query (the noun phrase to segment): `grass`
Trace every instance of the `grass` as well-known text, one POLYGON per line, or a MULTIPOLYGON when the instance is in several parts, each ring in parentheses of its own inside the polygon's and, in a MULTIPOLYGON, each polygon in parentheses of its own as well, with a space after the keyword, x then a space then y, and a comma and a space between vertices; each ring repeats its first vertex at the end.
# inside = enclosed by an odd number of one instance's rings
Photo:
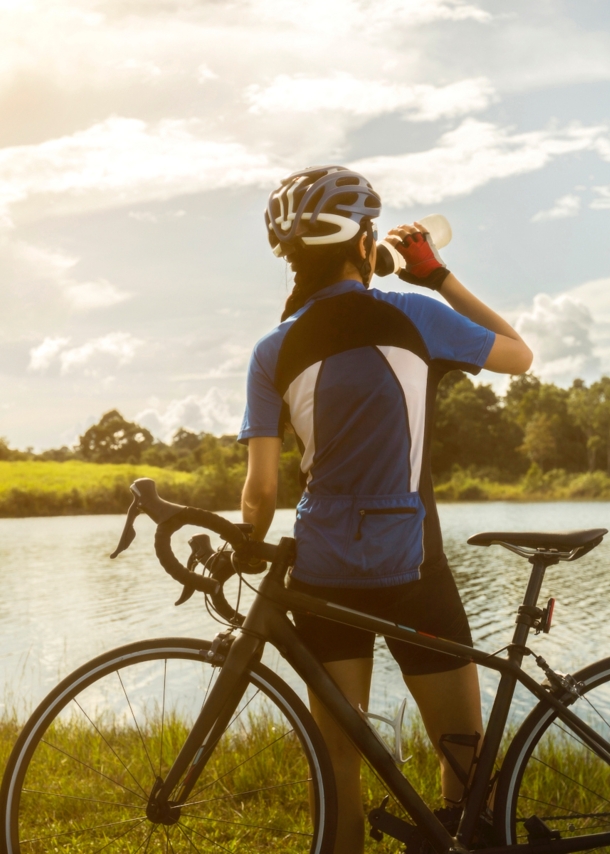
POLYGON ((194 474, 147 466, 115 465, 100 465, 78 461, 59 462, 43 461, 0 461, 0 517, 9 517, 119 513, 124 512, 130 501, 129 485, 138 477, 149 477, 156 480, 166 498, 186 503, 190 495, 197 490, 197 478, 194 474))
MULTIPOLYGON (((147 794, 153 781, 149 759, 159 757, 162 738, 165 755, 174 757, 189 731, 183 720, 166 718, 162 728, 158 718, 150 718, 138 733, 133 726, 109 721, 95 730, 81 720, 57 722, 48 730, 27 774, 24 789, 31 793, 22 795, 21 821, 31 842, 24 850, 36 854, 51 851, 63 854, 84 854, 99 850, 117 836, 117 820, 130 828, 143 818, 143 793, 147 794), (95 841, 81 831, 93 823, 109 826, 95 841), (93 813, 90 799, 97 801, 93 813)), ((174 829, 168 851, 185 852, 226 850, 265 854, 274 849, 291 854, 305 854, 307 839, 298 835, 309 831, 310 823, 306 780, 309 772, 295 736, 279 734, 275 719, 259 714, 250 718, 248 732, 239 729, 223 742, 223 750, 212 757, 191 799, 184 824, 196 848, 174 829), (254 827, 240 830, 239 844, 233 837, 233 827, 244 822, 254 827), (290 828, 291 833, 279 835, 259 828, 290 828), (200 811, 208 814, 213 808, 215 821, 207 824, 200 811), (205 841, 196 835, 205 827, 205 841)), ((409 778, 418 790, 425 792, 432 806, 440 805, 438 764, 418 726, 405 746, 412 757, 408 764, 409 778)), ((366 812, 379 804, 387 792, 367 767, 363 776, 363 794, 366 812)), ((0 771, 3 767, 19 731, 15 719, 0 722, 0 771)), ((151 825, 144 823, 121 841, 120 850, 126 854, 136 854, 151 825)), ((368 839, 367 852, 399 852, 403 846, 391 839, 381 846, 368 839)), ((150 851, 167 850, 159 832, 158 848, 151 844, 150 851)), ((402 812, 394 803, 393 812, 402 812)))
MULTIPOLYGON (((59 462, 45 461, 0 461, 0 517, 15 517, 123 513, 130 503, 129 486, 137 477, 150 477, 157 481, 163 497, 171 501, 214 510, 237 509, 244 478, 243 466, 220 470, 205 468, 192 473, 146 466, 89 463, 78 461, 59 462)), ((502 483, 457 469, 449 479, 436 484, 435 490, 438 501, 497 501, 610 500, 610 477, 601 472, 571 474, 559 469, 545 473, 533 465, 528 473, 515 483, 502 483)))
MULTIPOLYGON (((24 788, 35 794, 22 795, 22 819, 33 842, 22 849, 35 854, 51 851, 63 854, 88 854, 107 844, 112 851, 116 846, 117 822, 131 830, 120 843, 120 851, 130 854, 140 851, 152 826, 143 820, 145 798, 152 784, 151 763, 163 752, 174 757, 189 730, 186 723, 176 717, 164 719, 163 727, 153 715, 140 729, 108 719, 95 730, 81 719, 52 724, 28 772, 24 788), (92 822, 109 827, 93 841, 83 832, 92 822), (59 834, 51 846, 47 838, 59 834), (97 800, 93 813, 90 799, 97 800)), ((309 824, 306 784, 307 768, 295 738, 289 733, 278 733, 277 720, 260 713, 251 715, 248 728, 234 730, 208 764, 183 815, 182 827, 170 829, 170 846, 159 826, 148 850, 180 852, 247 851, 253 854, 267 854, 272 850, 300 854, 308 849, 298 831, 307 832, 309 824), (231 834, 236 823, 241 825, 239 842, 231 834), (275 829, 289 827, 292 832, 279 837, 275 829), (214 821, 205 818, 213 809, 214 821)), ((562 735, 552 735, 538 751, 539 761, 529 765, 522 791, 533 801, 523 799, 519 815, 525 817, 545 809, 538 804, 567 804, 570 814, 598 812, 606 806, 590 790, 608 791, 610 772, 592 754, 562 735), (550 772, 552 767, 561 766, 562 775, 550 772), (583 783, 576 791, 569 780, 583 783)), ((420 724, 411 722, 404 749, 411 758, 404 769, 410 781, 432 809, 441 805, 438 763, 420 724)), ((387 792, 366 766, 362 777, 365 813, 379 804, 387 792)), ((20 729, 15 718, 0 720, 0 772, 20 729)), ((549 822, 566 836, 601 827, 594 817, 574 826, 561 819, 562 806, 551 809, 561 818, 549 822)), ((366 854, 402 851, 400 843, 385 837, 381 846, 367 837, 366 854)), ((405 817, 392 799, 387 809, 405 817)))

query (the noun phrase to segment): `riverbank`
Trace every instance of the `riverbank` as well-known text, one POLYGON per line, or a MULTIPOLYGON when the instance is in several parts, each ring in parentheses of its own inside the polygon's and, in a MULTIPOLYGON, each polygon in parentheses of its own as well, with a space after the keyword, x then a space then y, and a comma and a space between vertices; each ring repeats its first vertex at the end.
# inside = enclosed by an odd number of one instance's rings
MULTIPOLYGON (((144 465, 97 464, 78 461, 0 461, 0 518, 72 515, 89 515, 123 513, 130 504, 129 486, 136 478, 149 477, 156 481, 163 496, 168 500, 214 510, 237 509, 245 472, 243 465, 220 469, 200 469, 195 472, 184 472, 144 465)), ((535 466, 523 477, 514 483, 502 483, 457 470, 450 479, 436 484, 436 496, 439 501, 539 501, 610 500, 610 479, 604 472, 569 474, 559 469, 544 474, 535 466)), ((284 484, 277 506, 284 507, 294 506, 286 497, 295 495, 299 491, 284 484)))

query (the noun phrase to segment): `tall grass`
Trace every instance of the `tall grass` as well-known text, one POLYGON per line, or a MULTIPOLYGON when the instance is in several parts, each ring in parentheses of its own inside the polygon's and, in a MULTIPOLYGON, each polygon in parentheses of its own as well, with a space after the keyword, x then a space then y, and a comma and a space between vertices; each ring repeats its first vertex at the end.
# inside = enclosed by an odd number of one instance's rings
MULTIPOLYGON (((22 795, 22 815, 33 841, 26 849, 33 854, 45 854, 50 850, 68 854, 92 852, 107 842, 114 851, 117 819, 130 827, 143 818, 146 797, 154 780, 150 769, 160 756, 174 757, 189 731, 186 722, 175 717, 166 718, 162 724, 154 715, 138 731, 127 723, 110 720, 94 729, 81 719, 53 723, 26 777, 25 788, 37 795, 22 795), (93 842, 83 830, 94 821, 97 826, 108 822, 107 838, 102 830, 93 842), (49 847, 48 838, 57 834, 62 842, 49 847), (93 812, 88 797, 97 800, 93 812)), ((295 737, 287 733, 278 738, 275 719, 256 712, 249 719, 247 728, 236 729, 226 738, 209 763, 187 810, 185 826, 197 848, 179 834, 168 851, 247 851, 253 854, 267 854, 274 849, 291 854, 305 850, 297 831, 309 831, 306 778, 308 773, 295 737), (290 828, 292 832, 280 838, 259 828, 290 828), (205 826, 205 840, 198 838, 192 828, 205 826), (198 823, 193 818, 210 814, 215 821, 198 823), (234 840, 234 824, 240 824, 239 843, 234 840)), ((559 733, 548 738, 537 753, 538 760, 528 766, 522 791, 528 797, 520 802, 518 817, 524 818, 547 808, 539 804, 567 805, 572 814, 600 812, 600 800, 591 791, 609 791, 610 771, 587 750, 559 733)), ((420 725, 411 721, 403 750, 411 757, 404 769, 410 781, 432 809, 442 804, 437 759, 420 725)), ((363 797, 365 812, 379 805, 387 791, 366 765, 363 772, 363 797)), ((15 718, 5 717, 0 723, 0 771, 3 767, 20 728, 15 718)), ((566 836, 579 832, 599 830, 599 819, 582 819, 575 828, 561 819, 563 806, 552 809, 560 818, 549 822, 566 836)), ((140 832, 126 835, 119 848, 126 854, 135 854, 151 826, 144 821, 140 832)), ((401 844, 385 836, 382 846, 367 838, 366 854, 402 851, 401 844)), ((161 827, 158 840, 149 850, 165 850, 161 827)), ((406 818, 400 807, 390 799, 389 811, 406 818)))

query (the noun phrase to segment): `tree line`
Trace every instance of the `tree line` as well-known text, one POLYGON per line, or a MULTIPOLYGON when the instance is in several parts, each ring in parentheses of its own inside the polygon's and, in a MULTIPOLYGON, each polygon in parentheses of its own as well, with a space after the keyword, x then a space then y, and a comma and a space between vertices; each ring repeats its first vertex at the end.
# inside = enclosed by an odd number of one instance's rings
MULTIPOLYGON (((455 370, 445 377, 439 387, 432 444, 432 466, 436 483, 441 485, 460 472, 502 483, 516 482, 525 475, 565 472, 571 474, 601 470, 610 475, 610 377, 604 376, 589 385, 577 378, 568 390, 545 382, 531 373, 512 378, 505 396, 498 396, 490 385, 475 385, 466 374, 455 370)), ((99 422, 84 432, 75 446, 48 450, 39 454, 11 449, 6 441, 0 439, 0 460, 54 460, 59 462, 76 459, 96 463, 142 464, 195 473, 211 509, 226 509, 237 506, 246 471, 247 448, 237 442, 235 436, 216 436, 179 428, 169 442, 157 441, 145 427, 128 421, 115 409, 103 415, 99 422)), ((286 432, 280 462, 279 506, 293 507, 301 494, 299 475, 300 453, 293 434, 286 432)))

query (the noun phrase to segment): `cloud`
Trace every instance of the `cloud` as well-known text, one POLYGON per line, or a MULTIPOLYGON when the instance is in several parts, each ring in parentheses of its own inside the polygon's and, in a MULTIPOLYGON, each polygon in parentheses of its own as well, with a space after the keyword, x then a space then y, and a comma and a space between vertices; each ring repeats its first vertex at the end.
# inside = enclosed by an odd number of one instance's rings
POLYGON ((224 388, 213 387, 203 396, 192 394, 180 399, 173 400, 163 407, 157 401, 136 415, 136 422, 146 427, 156 436, 167 442, 180 426, 194 431, 212 433, 217 435, 238 433, 243 413, 243 395, 224 388))
POLYGON ((205 137, 205 124, 198 119, 164 120, 152 125, 137 119, 112 117, 85 130, 35 145, 12 146, 0 150, 0 212, 8 213, 17 204, 33 199, 37 203, 29 212, 30 216, 88 210, 169 198, 178 194, 252 185, 269 185, 285 170, 272 165, 267 155, 250 152, 240 143, 211 141, 205 137))
POLYGON ((587 126, 572 125, 565 128, 519 133, 515 133, 494 124, 468 118, 457 128, 443 135, 436 146, 427 151, 394 156, 369 157, 349 164, 356 170, 366 175, 380 193, 385 203, 393 207, 434 203, 446 198, 466 195, 495 179, 505 178, 541 169, 556 158, 581 151, 596 151, 604 160, 610 160, 610 143, 606 126, 587 126))
POLYGON ((591 202, 590 207, 594 209, 610 209, 610 184, 605 186, 595 186, 592 188, 599 196, 591 202))
POLYGON ((30 359, 29 370, 45 372, 51 364, 54 359, 66 346, 69 342, 70 338, 56 337, 47 337, 41 344, 30 350, 30 359))
POLYGON ((572 194, 568 194, 558 198, 553 207, 548 210, 543 210, 538 212, 531 218, 531 222, 538 222, 548 220, 552 220, 575 216, 579 213, 581 205, 581 201, 579 196, 572 194))
POLYGON ((101 368, 108 360, 119 366, 123 366, 132 361, 137 351, 145 342, 128 333, 115 332, 89 341, 77 347, 68 348, 70 339, 48 337, 39 345, 30 351, 30 359, 29 370, 45 372, 53 362, 58 361, 63 375, 80 370, 91 376, 99 377, 101 368))
POLYGON ((413 121, 435 121, 442 117, 451 117, 484 109, 490 104, 494 94, 493 88, 486 78, 474 78, 460 81, 441 87, 421 84, 409 85, 359 78, 347 72, 336 72, 332 76, 322 77, 278 75, 266 88, 254 83, 246 89, 245 98, 249 106, 249 112, 254 114, 273 113, 301 113, 340 112, 368 118, 388 113, 400 112, 413 121))
POLYGON ((37 246, 24 240, 16 240, 11 232, 0 234, 0 316, 0 334, 18 335, 24 332, 30 335, 41 326, 47 330, 53 322, 64 323, 68 314, 81 314, 117 305, 130 298, 131 294, 103 278, 84 280, 78 278, 75 272, 79 259, 60 250, 37 246))
MULTIPOLYGON (((146 223, 155 224, 159 223, 160 215, 152 213, 151 211, 129 211, 128 216, 136 221, 146 223)), ((161 218, 166 219, 177 219, 186 216, 186 211, 182 209, 164 212, 161 218)))
POLYGON ((402 25, 417 26, 439 21, 456 21, 473 20, 479 22, 487 22, 493 17, 479 6, 459 0, 383 0, 379 2, 362 2, 358 0, 308 0, 307 4, 299 0, 255 0, 248 5, 261 21, 289 24, 300 29, 315 29, 322 32, 337 32, 340 27, 346 31, 368 27, 396 29, 402 25))
POLYGON ((592 336, 594 321, 589 308, 581 301, 569 295, 564 294, 554 298, 545 294, 538 294, 534 299, 532 310, 520 314, 515 327, 534 352, 534 359, 532 370, 546 379, 561 383, 567 383, 577 376, 588 379, 598 376, 600 367, 600 358, 594 351, 592 336))
POLYGON ((202 63, 197 70, 197 78, 198 82, 203 84, 209 82, 209 81, 218 79, 218 75, 205 63, 202 63))

